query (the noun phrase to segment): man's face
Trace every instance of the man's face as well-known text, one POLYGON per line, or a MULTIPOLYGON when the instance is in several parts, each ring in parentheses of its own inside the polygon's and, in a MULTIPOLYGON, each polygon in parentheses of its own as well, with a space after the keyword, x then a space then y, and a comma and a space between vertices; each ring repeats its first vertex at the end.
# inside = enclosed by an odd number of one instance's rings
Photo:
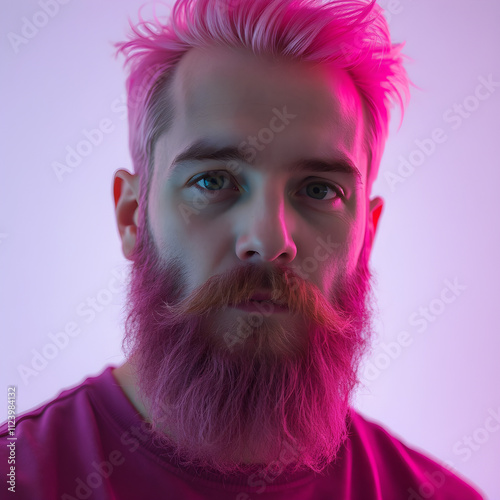
MULTIPOLYGON (((154 173, 149 197, 148 216, 152 235, 160 254, 166 259, 175 255, 188 271, 185 293, 189 294, 212 276, 229 271, 242 264, 285 265, 318 287, 325 296, 332 292, 337 282, 354 271, 364 240, 367 214, 366 197, 367 157, 363 147, 364 121, 360 99, 350 79, 342 73, 305 63, 264 61, 243 50, 213 48, 207 51, 192 49, 180 62, 173 89, 176 111, 173 127, 158 140, 155 149, 154 173), (242 160, 207 159, 202 161, 188 160, 172 165, 175 158, 196 141, 205 141, 215 150, 230 146, 240 150, 242 160), (315 170, 310 161, 308 170, 290 169, 300 162, 314 159, 340 164, 350 162, 359 172, 359 177, 347 172, 315 170)), ((219 315, 219 321, 234 322, 240 310, 229 308, 219 315)), ((287 322, 290 315, 281 313, 279 320, 287 322)))
POLYGON ((224 472, 234 470, 234 463, 270 463, 286 445, 294 447, 296 463, 317 470, 321 462, 334 457, 344 439, 349 398, 356 381, 356 368, 370 333, 368 258, 381 199, 374 199, 368 208, 366 199, 367 161, 363 146, 364 121, 361 102, 348 76, 340 72, 306 63, 264 60, 241 50, 214 48, 207 51, 192 49, 181 61, 172 87, 176 110, 172 128, 159 138, 155 146, 154 171, 148 200, 146 229, 142 226, 133 265, 127 334, 141 389, 154 426, 176 443, 190 464, 197 461, 224 472), (233 147, 231 159, 212 154, 209 159, 174 161, 198 140, 216 150, 233 147), (270 291, 272 302, 247 303, 255 293, 270 291))

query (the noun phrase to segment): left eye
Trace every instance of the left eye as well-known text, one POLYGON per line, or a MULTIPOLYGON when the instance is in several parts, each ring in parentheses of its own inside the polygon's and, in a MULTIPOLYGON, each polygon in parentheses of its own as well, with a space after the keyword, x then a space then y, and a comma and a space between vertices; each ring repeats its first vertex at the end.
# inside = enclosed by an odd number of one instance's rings
POLYGON ((339 188, 326 183, 320 182, 311 182, 304 187, 308 195, 315 199, 320 201, 325 200, 329 200, 342 197, 342 193, 339 188), (327 198, 328 191, 334 193, 327 198))

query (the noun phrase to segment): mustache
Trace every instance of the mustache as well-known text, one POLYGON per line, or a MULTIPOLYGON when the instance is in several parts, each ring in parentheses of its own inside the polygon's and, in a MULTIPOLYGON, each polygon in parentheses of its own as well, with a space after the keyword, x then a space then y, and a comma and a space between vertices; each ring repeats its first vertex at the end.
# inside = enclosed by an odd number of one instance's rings
POLYGON ((259 266, 255 264, 246 264, 211 277, 188 296, 181 300, 176 304, 163 304, 170 315, 177 319, 181 319, 191 315, 204 316, 213 311, 249 301, 254 294, 263 290, 269 293, 273 303, 285 305, 292 314, 300 314, 320 326, 334 329, 340 333, 352 325, 352 316, 339 308, 332 306, 317 286, 303 279, 291 269, 281 265, 267 266, 259 266))

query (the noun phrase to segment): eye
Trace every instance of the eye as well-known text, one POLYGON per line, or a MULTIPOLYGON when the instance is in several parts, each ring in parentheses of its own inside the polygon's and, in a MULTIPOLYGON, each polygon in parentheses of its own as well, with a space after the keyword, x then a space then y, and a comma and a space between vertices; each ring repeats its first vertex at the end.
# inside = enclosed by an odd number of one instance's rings
POLYGON ((231 177, 224 172, 220 171, 211 171, 196 177, 187 185, 194 186, 198 189, 205 192, 214 192, 221 191, 231 185, 231 177))
POLYGON ((343 192, 337 186, 322 182, 310 182, 305 188, 307 195, 316 200, 321 201, 327 201, 338 198, 340 199, 343 198, 343 192), (329 195, 329 191, 331 192, 329 195))
MULTIPOLYGON (((231 176, 226 171, 209 171, 192 179, 188 186, 193 186, 206 194, 211 194, 215 196, 220 192, 230 188, 233 185, 232 191, 239 191, 234 183, 231 176)), ((318 201, 329 201, 343 198, 343 191, 335 185, 319 181, 311 182, 301 189, 301 191, 305 189, 308 197, 318 201)))

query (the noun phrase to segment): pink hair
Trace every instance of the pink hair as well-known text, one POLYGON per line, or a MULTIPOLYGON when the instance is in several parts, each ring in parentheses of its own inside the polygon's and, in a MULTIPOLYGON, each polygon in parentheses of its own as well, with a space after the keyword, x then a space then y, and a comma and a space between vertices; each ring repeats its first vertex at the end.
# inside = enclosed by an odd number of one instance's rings
POLYGON ((184 54, 193 47, 208 47, 215 44, 233 47, 245 47, 257 54, 269 54, 290 58, 294 60, 328 64, 348 72, 360 94, 365 107, 367 126, 365 145, 368 155, 368 195, 378 170, 388 132, 389 109, 393 103, 400 103, 402 121, 411 83, 403 66, 402 44, 392 44, 387 23, 375 1, 353 0, 176 0, 168 24, 162 24, 155 15, 155 22, 144 21, 139 11, 140 22, 135 27, 129 19, 132 31, 129 41, 114 44, 126 57, 125 66, 130 65, 130 74, 127 81, 129 133, 129 144, 135 172, 141 177, 141 204, 144 210, 152 170, 154 145, 159 136, 169 128, 173 115, 173 103, 168 91, 177 65, 184 54))

